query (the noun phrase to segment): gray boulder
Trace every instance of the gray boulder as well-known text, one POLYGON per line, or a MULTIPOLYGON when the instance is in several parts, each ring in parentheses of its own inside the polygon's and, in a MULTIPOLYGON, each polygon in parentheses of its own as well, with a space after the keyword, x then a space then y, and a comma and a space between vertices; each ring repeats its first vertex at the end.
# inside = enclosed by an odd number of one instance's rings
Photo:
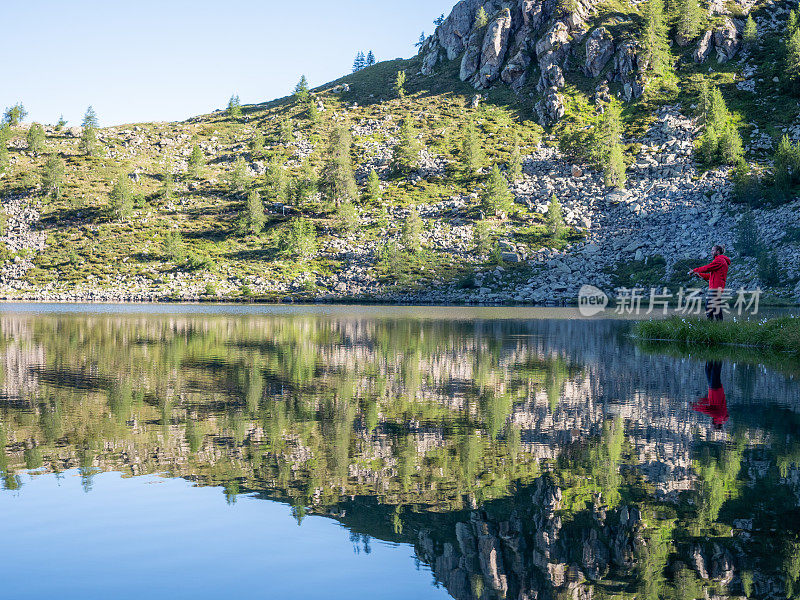
POLYGON ((725 18, 721 27, 715 30, 713 35, 715 48, 718 62, 723 63, 727 62, 735 56, 740 46, 738 29, 731 18, 725 18))
POLYGON ((535 110, 540 124, 545 126, 553 124, 563 117, 565 112, 564 101, 563 97, 556 88, 550 88, 545 91, 543 98, 535 105, 535 110))
POLYGON ((524 49, 516 53, 508 62, 501 73, 501 80, 512 87, 512 89, 517 90, 525 84, 527 71, 532 60, 530 53, 524 49))
POLYGON ((613 36, 604 26, 596 29, 587 37, 585 46, 586 50, 586 62, 583 70, 586 75, 593 78, 598 77, 614 54, 614 45, 613 36))

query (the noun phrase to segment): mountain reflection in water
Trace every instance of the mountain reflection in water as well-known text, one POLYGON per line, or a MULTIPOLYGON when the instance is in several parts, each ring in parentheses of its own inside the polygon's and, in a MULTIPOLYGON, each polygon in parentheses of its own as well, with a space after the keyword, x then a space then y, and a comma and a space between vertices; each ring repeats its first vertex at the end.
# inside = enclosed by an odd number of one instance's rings
POLYGON ((611 321, 413 318, 303 312, 292 315, 2 315, 0 406, 0 471, 6 495, 30 484, 29 476, 78 470, 84 491, 90 495, 99 473, 116 471, 125 477, 159 474, 221 489, 229 504, 244 496, 286 504, 297 523, 314 514, 344 524, 356 549, 369 550, 372 539, 411 545, 418 561, 432 570, 431 580, 458 600, 596 598, 791 597, 800 591, 800 436, 800 393, 791 369, 778 372, 754 365, 714 360, 707 362, 640 349, 626 336, 629 324, 611 321))

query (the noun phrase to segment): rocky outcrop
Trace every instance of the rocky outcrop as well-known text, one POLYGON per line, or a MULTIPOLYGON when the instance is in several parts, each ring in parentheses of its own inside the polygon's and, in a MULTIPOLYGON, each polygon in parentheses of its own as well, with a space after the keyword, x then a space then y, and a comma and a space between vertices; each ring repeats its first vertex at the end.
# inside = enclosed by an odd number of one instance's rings
POLYGON ((563 117, 565 112, 564 101, 563 97, 556 88, 549 88, 545 90, 543 98, 535 105, 535 110, 540 124, 545 125, 553 124, 563 117))
POLYGON ((507 51, 512 23, 511 14, 508 9, 504 9, 489 25, 484 38, 481 52, 480 67, 479 71, 473 82, 476 88, 487 88, 499 77, 501 68, 507 51))
POLYGON ((727 62, 735 56, 740 46, 739 35, 737 28, 732 19, 726 18, 721 26, 714 31, 714 44, 717 55, 718 62, 723 63, 727 62))
POLYGON ((707 30, 702 36, 693 54, 693 58, 696 63, 703 63, 708 57, 710 53, 713 33, 711 30, 707 30))
POLYGON ((611 76, 612 80, 623 84, 623 97, 628 101, 640 97, 647 82, 644 75, 647 65, 641 53, 637 42, 629 40, 620 44, 614 56, 614 61, 611 76))
POLYGON ((501 80, 505 83, 510 86, 516 91, 525 84, 527 71, 532 61, 530 52, 525 49, 521 49, 508 61, 501 74, 501 80))
POLYGON ((609 31, 603 27, 599 27, 587 36, 585 47, 586 53, 586 60, 583 70, 586 76, 594 78, 598 77, 614 54, 614 44, 613 37, 609 31))

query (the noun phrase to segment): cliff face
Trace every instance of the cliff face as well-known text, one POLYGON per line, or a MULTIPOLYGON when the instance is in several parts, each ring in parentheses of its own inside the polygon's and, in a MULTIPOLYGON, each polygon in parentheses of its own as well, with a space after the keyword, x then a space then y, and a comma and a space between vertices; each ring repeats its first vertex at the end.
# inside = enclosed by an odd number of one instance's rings
MULTIPOLYGON (((519 0, 505 1, 461 0, 421 48, 423 75, 434 75, 441 62, 460 60, 460 79, 481 90, 502 82, 518 93, 532 77, 538 97, 535 108, 539 121, 545 125, 554 123, 564 116, 564 99, 560 93, 565 85, 564 71, 570 67, 594 82, 602 95, 606 81, 620 84, 622 97, 629 101, 640 97, 648 83, 646 54, 638 41, 639 31, 634 27, 623 28, 615 35, 606 27, 598 23, 598 9, 603 2, 596 0, 581 0, 567 4, 551 0, 519 0), (486 11, 488 22, 483 25, 477 17, 481 8, 486 11)), ((693 55, 695 62, 704 63, 714 49, 719 63, 730 61, 739 50, 743 21, 731 18, 725 6, 711 6, 710 15, 719 17, 699 39, 693 55)), ((676 34, 676 41, 682 47, 693 41, 676 34)))

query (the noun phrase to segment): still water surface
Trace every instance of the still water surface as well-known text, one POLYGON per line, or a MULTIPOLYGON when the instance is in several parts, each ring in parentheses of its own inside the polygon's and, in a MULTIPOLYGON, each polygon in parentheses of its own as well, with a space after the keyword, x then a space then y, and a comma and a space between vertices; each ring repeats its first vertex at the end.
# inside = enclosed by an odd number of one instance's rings
POLYGON ((0 310, 0 521, 2 598, 213 598, 232 594, 263 598, 428 598, 540 600, 606 598, 790 597, 800 591, 800 364, 742 351, 690 354, 671 348, 637 346, 626 321, 569 319, 570 311, 509 309, 140 307, 58 307, 14 305, 0 310))

